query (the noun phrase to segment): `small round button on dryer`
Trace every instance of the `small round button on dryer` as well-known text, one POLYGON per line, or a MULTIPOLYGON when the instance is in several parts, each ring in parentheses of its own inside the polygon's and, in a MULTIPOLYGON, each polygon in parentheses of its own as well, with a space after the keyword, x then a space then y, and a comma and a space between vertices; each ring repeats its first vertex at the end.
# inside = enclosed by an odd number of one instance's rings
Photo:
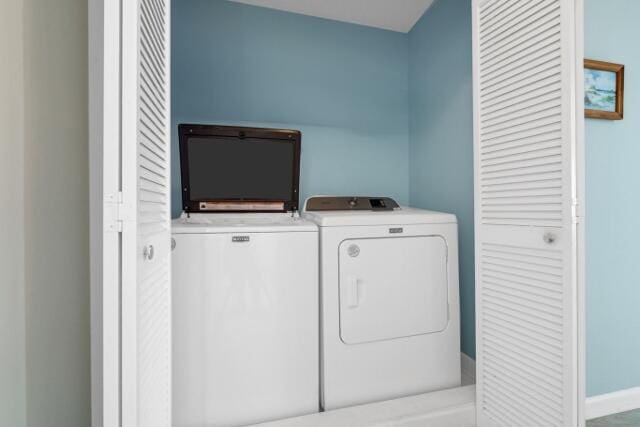
POLYGON ((350 257, 356 257, 360 254, 360 250, 359 246, 355 244, 351 244, 347 249, 347 252, 350 257))

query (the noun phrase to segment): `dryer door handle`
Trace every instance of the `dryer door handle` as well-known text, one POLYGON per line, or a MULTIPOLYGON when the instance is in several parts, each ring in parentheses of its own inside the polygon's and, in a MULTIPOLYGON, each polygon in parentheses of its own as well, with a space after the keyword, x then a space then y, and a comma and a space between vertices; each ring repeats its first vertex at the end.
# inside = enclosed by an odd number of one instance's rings
POLYGON ((355 276, 348 276, 348 287, 347 291, 348 293, 347 297, 348 301, 348 308, 357 308, 359 305, 359 279, 355 276))

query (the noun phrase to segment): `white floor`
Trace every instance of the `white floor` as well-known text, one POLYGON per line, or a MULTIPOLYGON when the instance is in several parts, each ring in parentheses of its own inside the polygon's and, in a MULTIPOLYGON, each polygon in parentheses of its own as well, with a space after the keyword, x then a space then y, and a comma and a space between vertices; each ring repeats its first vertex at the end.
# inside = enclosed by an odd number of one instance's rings
POLYGON ((260 424, 260 427, 425 427, 475 427, 475 385, 470 385, 457 388, 382 402, 358 406, 289 419, 260 424))

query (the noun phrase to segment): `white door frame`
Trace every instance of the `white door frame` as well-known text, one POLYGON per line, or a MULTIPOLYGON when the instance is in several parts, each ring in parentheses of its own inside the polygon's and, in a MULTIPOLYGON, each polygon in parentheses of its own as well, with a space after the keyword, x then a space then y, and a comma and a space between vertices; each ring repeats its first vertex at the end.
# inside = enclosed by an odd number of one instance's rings
MULTIPOLYGON (((92 426, 120 426, 120 301, 121 295, 120 282, 121 264, 113 254, 120 251, 119 217, 118 206, 121 197, 120 170, 120 113, 121 109, 120 88, 120 1, 89 0, 89 129, 91 265, 92 426)), ((578 264, 579 349, 578 404, 580 419, 584 419, 586 373, 585 368, 585 281, 585 231, 584 198, 585 176, 583 103, 579 101, 583 92, 582 63, 584 38, 583 29, 583 0, 576 0, 576 71, 581 75, 576 80, 576 107, 578 146, 577 154, 578 186, 578 264)))
POLYGON ((576 20, 575 25, 576 61, 575 68, 578 75, 576 79, 576 91, 575 100, 577 149, 576 153, 577 171, 577 194, 578 202, 576 207, 577 225, 577 251, 578 339, 578 417, 581 427, 585 425, 586 387, 586 282, 586 218, 585 213, 586 181, 586 161, 585 156, 586 148, 585 134, 584 103, 583 99, 584 87, 584 0, 575 0, 575 12, 576 20))
POLYGON ((90 0, 88 10, 89 30, 89 139, 90 193, 91 334, 92 422, 93 427, 114 427, 120 425, 120 319, 121 266, 119 258, 121 239, 119 231, 118 206, 121 192, 120 175, 120 113, 121 109, 120 84, 120 1, 90 0))

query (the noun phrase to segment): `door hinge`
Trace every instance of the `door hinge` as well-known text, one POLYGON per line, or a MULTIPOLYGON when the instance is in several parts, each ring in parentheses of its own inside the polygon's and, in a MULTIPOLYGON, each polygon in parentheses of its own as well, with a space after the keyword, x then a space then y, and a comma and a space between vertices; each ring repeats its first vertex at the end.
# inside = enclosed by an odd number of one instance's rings
POLYGON ((104 205, 104 216, 105 232, 116 233, 122 233, 124 222, 131 219, 131 209, 124 202, 123 194, 120 190, 119 192, 109 194, 105 196, 104 205))
POLYGON ((572 200, 571 207, 571 214, 572 222, 573 224, 577 224, 581 215, 580 209, 579 202, 577 198, 573 198, 572 200))

